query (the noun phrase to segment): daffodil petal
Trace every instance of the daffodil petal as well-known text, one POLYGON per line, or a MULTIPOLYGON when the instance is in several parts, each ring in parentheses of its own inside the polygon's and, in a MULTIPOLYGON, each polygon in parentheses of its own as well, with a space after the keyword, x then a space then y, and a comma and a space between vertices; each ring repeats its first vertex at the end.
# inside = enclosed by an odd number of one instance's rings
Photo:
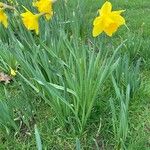
POLYGON ((94 23, 93 32, 92 33, 93 37, 95 37, 102 33, 103 31, 103 23, 101 18, 97 17, 94 21, 93 25, 94 23))
POLYGON ((101 9, 99 11, 100 16, 101 15, 105 15, 111 12, 112 8, 112 4, 110 2, 106 1, 103 5, 101 9))
POLYGON ((116 11, 113 11, 110 13, 114 14, 119 15, 124 12, 126 11, 124 10, 120 10, 116 11))
POLYGON ((117 15, 112 13, 111 16, 110 16, 113 21, 117 23, 115 24, 118 24, 118 26, 125 24, 125 20, 121 15, 117 15))

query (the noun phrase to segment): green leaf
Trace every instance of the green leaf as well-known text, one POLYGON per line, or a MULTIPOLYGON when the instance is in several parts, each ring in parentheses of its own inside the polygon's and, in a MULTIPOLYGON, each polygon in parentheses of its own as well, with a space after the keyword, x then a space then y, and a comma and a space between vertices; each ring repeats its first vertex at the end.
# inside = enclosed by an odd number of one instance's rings
POLYGON ((36 142, 37 148, 38 150, 42 150, 42 144, 39 132, 38 131, 37 125, 34 126, 35 134, 36 142))

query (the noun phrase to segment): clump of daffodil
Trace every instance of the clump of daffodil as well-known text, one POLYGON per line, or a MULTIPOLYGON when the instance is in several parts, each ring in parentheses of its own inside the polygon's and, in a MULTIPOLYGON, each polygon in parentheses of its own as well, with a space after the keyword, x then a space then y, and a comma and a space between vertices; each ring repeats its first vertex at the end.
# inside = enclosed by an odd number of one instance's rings
POLYGON ((41 13, 45 13, 45 16, 47 20, 51 19, 52 15, 53 17, 53 13, 52 4, 57 0, 40 0, 33 2, 33 6, 36 7, 37 7, 38 11, 41 13))
POLYGON ((124 12, 124 10, 114 11, 112 11, 112 4, 109 2, 107 0, 99 11, 99 16, 95 18, 95 19, 93 23, 94 27, 93 28, 93 37, 95 37, 102 33, 103 32, 105 32, 108 36, 112 36, 113 33, 117 31, 117 30, 120 26, 125 24, 125 20, 121 15, 122 12, 124 12))
POLYGON ((12 76, 16 76, 16 72, 18 71, 13 70, 15 69, 10 68, 10 75, 12 76))
POLYGON ((28 30, 33 30, 37 33, 35 34, 39 34, 39 17, 45 14, 45 13, 34 14, 27 9, 25 7, 26 12, 21 14, 23 23, 28 30))

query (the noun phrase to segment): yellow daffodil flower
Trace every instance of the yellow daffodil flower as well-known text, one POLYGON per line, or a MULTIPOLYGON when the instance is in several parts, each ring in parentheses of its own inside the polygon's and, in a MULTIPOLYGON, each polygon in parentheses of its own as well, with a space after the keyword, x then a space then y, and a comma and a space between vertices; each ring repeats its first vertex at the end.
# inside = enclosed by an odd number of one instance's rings
POLYGON ((11 76, 16 76, 16 71, 11 68, 10 71, 11 76))
POLYGON ((33 6, 36 7, 37 7, 38 11, 41 13, 45 13, 45 16, 47 20, 51 19, 52 15, 53 17, 52 3, 55 1, 51 0, 37 0, 39 1, 33 2, 33 6))
POLYGON ((0 9, 0 23, 2 23, 6 29, 8 26, 8 18, 4 11, 4 9, 0 9))
POLYGON ((114 11, 112 11, 112 4, 109 2, 107 0, 99 11, 99 16, 95 18, 95 19, 93 23, 94 27, 93 28, 93 37, 95 37, 102 33, 103 32, 105 32, 108 36, 112 36, 113 33, 117 31, 117 30, 120 26, 125 24, 125 20, 121 15, 122 12, 124 12, 124 10, 114 11))
POLYGON ((15 8, 11 6, 4 3, 0 2, 0 23, 2 23, 6 29, 8 26, 8 18, 5 12, 4 13, 5 9, 8 9, 15 10, 15 8))
POLYGON ((28 30, 35 30, 36 34, 39 34, 39 22, 38 21, 40 16, 44 14, 34 14, 28 10, 26 8, 26 12, 21 14, 23 23, 28 30))

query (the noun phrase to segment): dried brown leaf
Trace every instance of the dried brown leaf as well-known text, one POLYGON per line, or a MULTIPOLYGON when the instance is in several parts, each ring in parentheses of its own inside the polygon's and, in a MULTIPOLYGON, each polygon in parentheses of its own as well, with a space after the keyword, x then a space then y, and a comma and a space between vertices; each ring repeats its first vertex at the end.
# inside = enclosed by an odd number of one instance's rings
POLYGON ((8 75, 3 72, 0 72, 0 82, 4 82, 6 84, 10 83, 10 82, 12 79, 12 77, 8 75))

